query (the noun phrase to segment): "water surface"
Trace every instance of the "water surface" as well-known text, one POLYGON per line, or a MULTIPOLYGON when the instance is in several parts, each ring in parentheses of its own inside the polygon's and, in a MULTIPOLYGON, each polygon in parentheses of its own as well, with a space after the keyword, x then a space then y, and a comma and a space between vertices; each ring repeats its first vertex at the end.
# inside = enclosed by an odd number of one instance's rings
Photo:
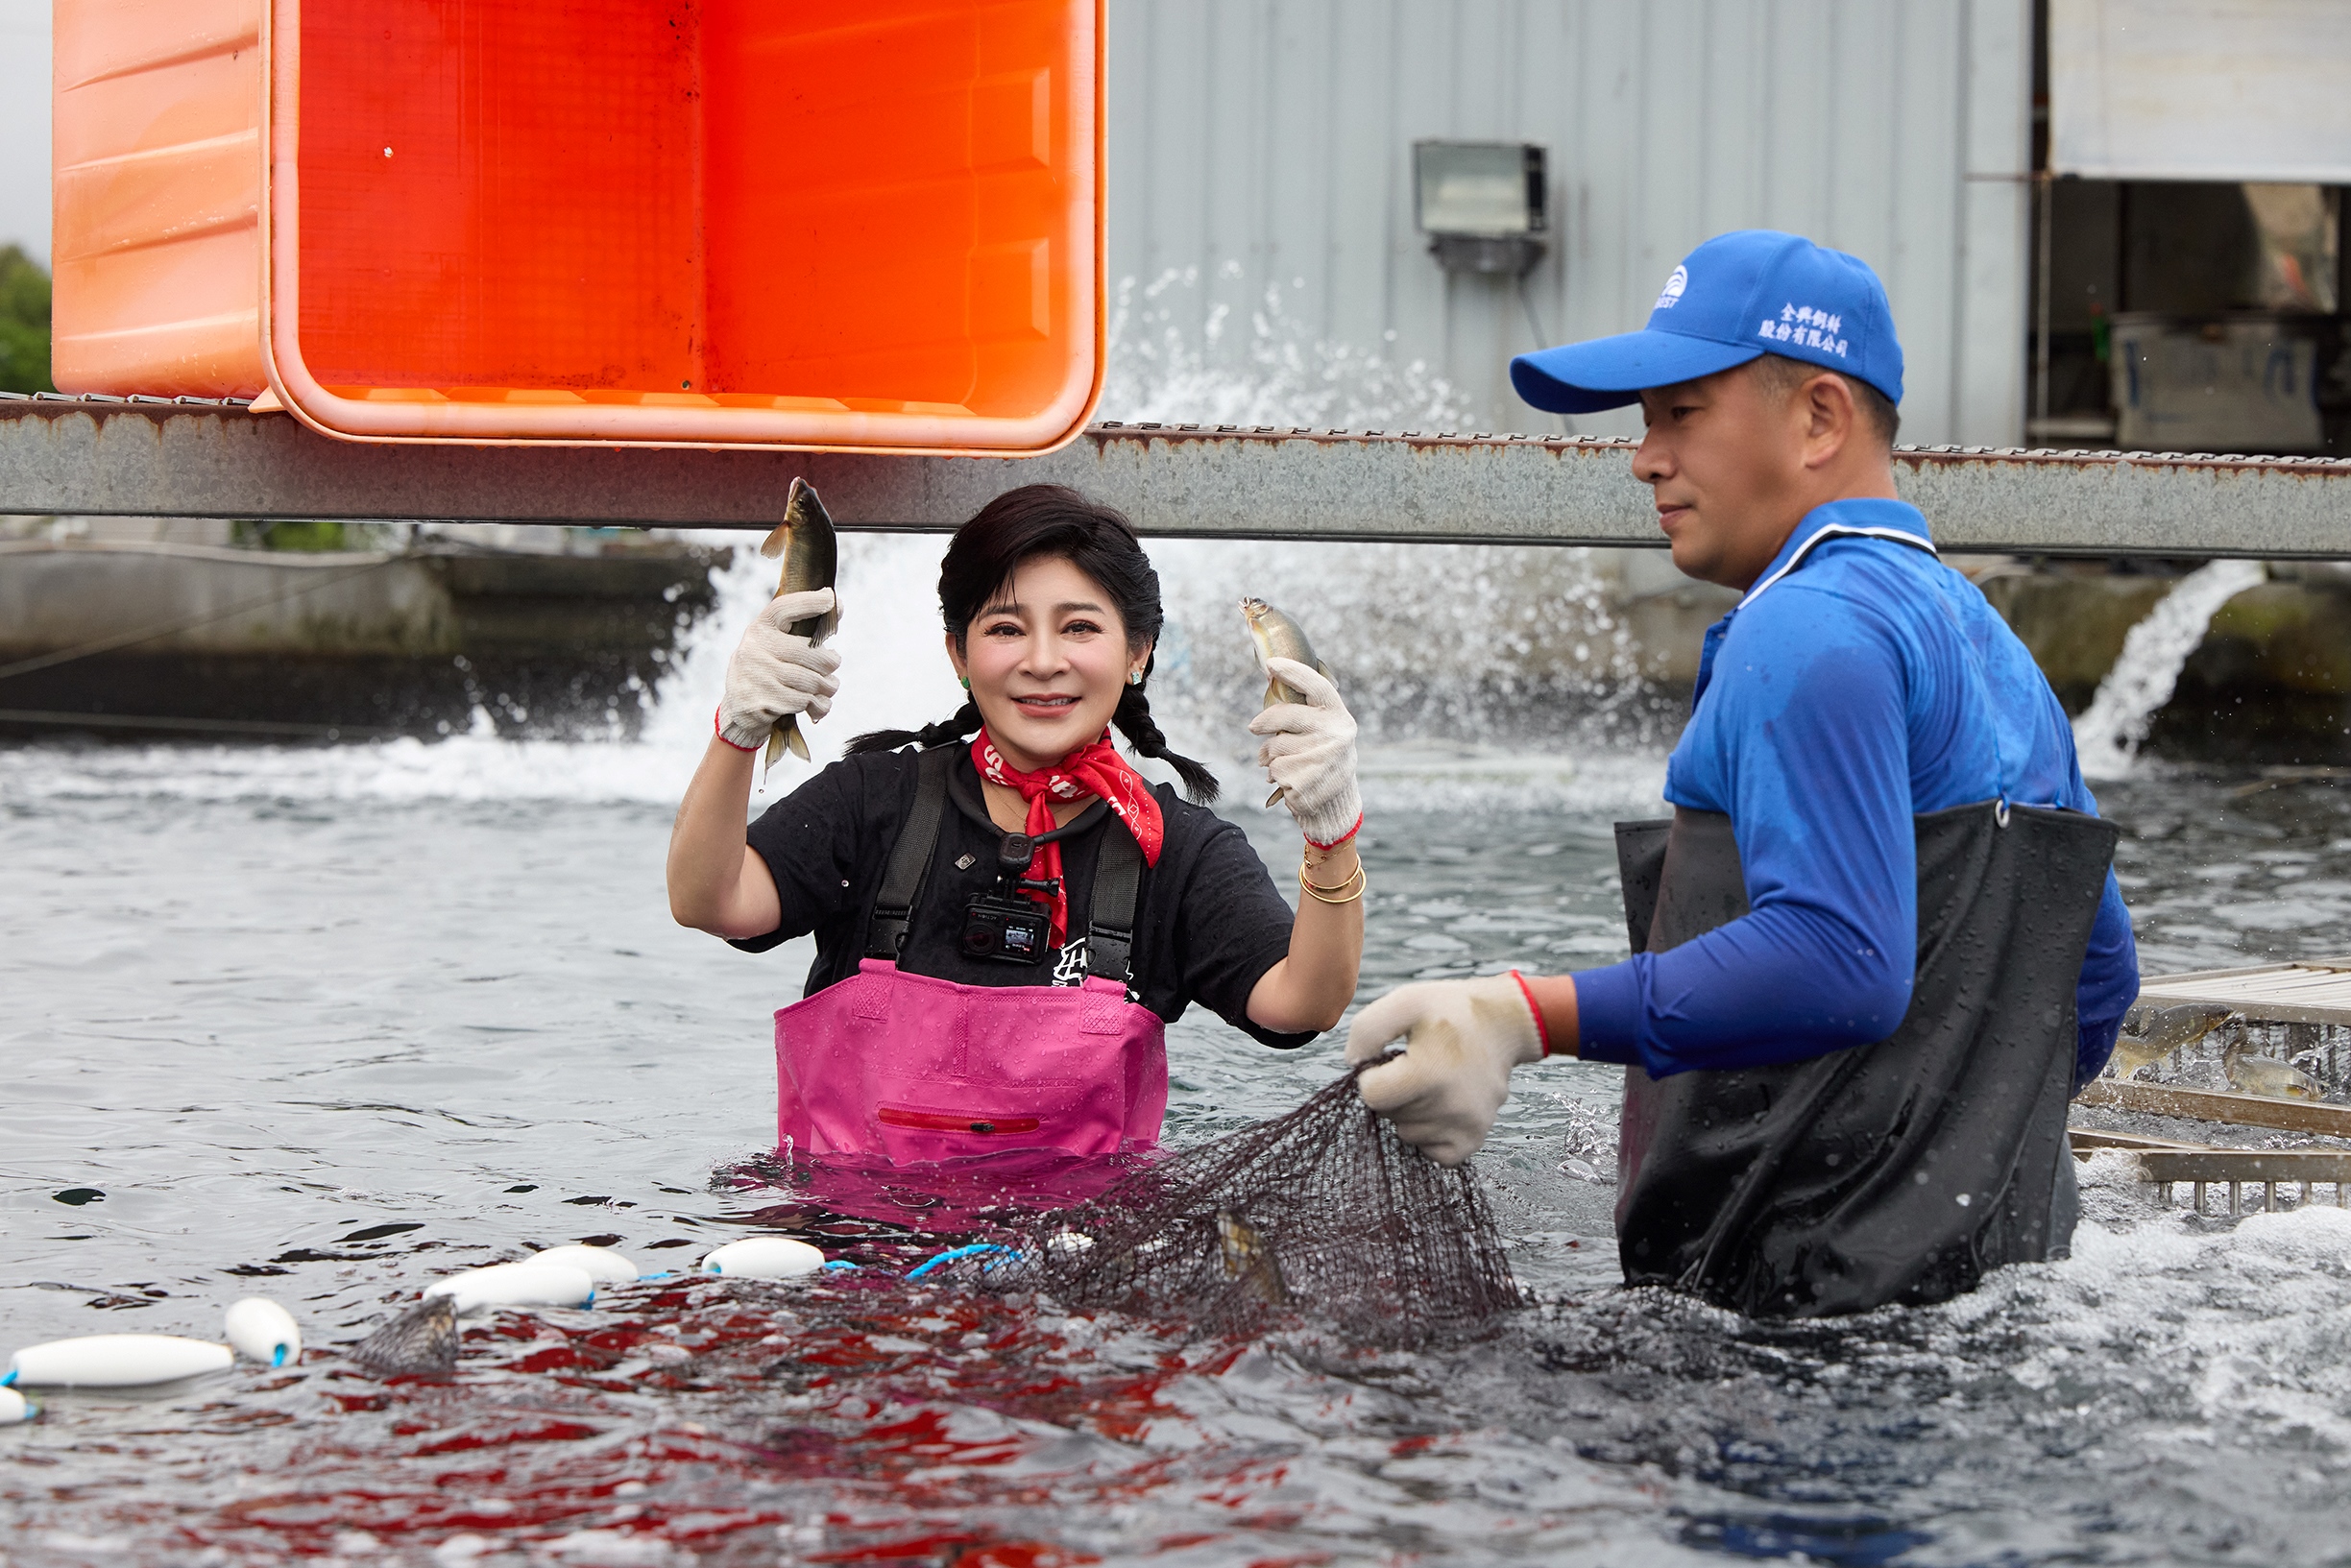
MULTIPOLYGON (((476 1330, 454 1383, 383 1383, 326 1352, 289 1375, 252 1369, 149 1398, 60 1395, 37 1425, 0 1431, 0 1547, 11 1563, 276 1561, 295 1553, 355 1562, 964 1561, 1686 1561, 1731 1555, 1853 1562, 2340 1562, 2335 1483, 2350 1441, 2351 1217, 2327 1208, 2223 1223, 2163 1211, 2115 1165, 2090 1168, 2089 1218, 2072 1262, 2008 1270, 1961 1302, 1828 1325, 1765 1327, 1615 1282, 1606 1174, 1612 1156, 1614 1070, 1557 1063, 1527 1073, 1482 1165, 1539 1307, 1491 1343, 1443 1354, 1369 1356, 1299 1337, 1245 1346, 1188 1344, 1159 1329, 887 1278, 920 1239, 849 1226, 831 1244, 880 1265, 865 1285, 634 1287, 588 1313, 520 1314, 476 1330)), ((0 1035, 11 1071, 0 1177, 0 1328, 9 1343, 125 1328, 212 1335, 229 1300, 260 1290, 296 1309, 314 1346, 357 1338, 440 1272, 573 1239, 607 1240, 649 1266, 694 1257, 775 1204, 712 1174, 770 1141, 769 1009, 796 994, 804 951, 751 958, 669 924, 658 889, 668 806, 692 754, 459 742, 323 751, 32 747, 0 754, 0 1035)), ((1656 758, 1499 759, 1421 745, 1373 756, 1369 995, 1412 977, 1603 962, 1624 952, 1609 822, 1655 808, 1656 758)), ((2334 951, 2351 906, 2351 804, 2328 784, 2197 774, 2104 786, 2150 971, 2334 951)), ((1176 1143, 1286 1109, 1337 1071, 1338 1039, 1275 1055, 1196 1012, 1172 1031, 1176 1143)), ((1283 819, 1241 808, 1281 882, 1295 852, 1283 819)))

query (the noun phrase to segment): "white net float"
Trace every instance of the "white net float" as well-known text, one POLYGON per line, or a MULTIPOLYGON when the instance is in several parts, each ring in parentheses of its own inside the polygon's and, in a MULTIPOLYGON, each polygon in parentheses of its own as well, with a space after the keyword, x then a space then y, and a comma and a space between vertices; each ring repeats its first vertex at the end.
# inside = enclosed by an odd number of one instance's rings
POLYGON ((46 1342, 16 1351, 12 1358, 5 1383, 18 1387, 128 1387, 161 1384, 226 1370, 233 1363, 233 1353, 224 1344, 174 1336, 139 1334, 117 1334, 73 1338, 46 1342))
POLYGON ((302 1351, 301 1332, 293 1316, 279 1304, 261 1297, 246 1297, 234 1303, 225 1315, 225 1336, 234 1352, 266 1366, 282 1367, 298 1363, 302 1351))
POLYGON ((728 1277, 767 1280, 794 1279, 813 1274, 825 1266, 825 1257, 819 1249, 802 1241, 780 1237, 754 1237, 724 1244, 704 1255, 700 1264, 701 1272, 728 1277))
POLYGON ((545 1249, 532 1254, 525 1262, 532 1265, 547 1264, 576 1267, 587 1273, 597 1285, 632 1283, 641 1277, 641 1272, 633 1262, 618 1252, 605 1247, 586 1244, 571 1244, 545 1249))
POLYGON ((585 1269, 566 1264, 536 1262, 497 1265, 470 1270, 441 1280, 424 1291, 427 1299, 449 1296, 460 1315, 473 1315, 501 1307, 584 1307, 594 1305, 595 1282, 585 1269))

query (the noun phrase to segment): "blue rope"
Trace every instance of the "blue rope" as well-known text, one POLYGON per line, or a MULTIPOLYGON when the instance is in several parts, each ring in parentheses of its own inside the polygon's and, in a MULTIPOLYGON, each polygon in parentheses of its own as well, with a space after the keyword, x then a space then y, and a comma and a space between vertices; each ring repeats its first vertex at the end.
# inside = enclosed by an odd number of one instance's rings
POLYGON ((1009 1258, 1017 1258, 1019 1254, 1015 1248, 996 1243, 980 1242, 955 1248, 937 1254, 909 1271, 905 1277, 909 1281, 918 1279, 942 1266, 964 1259, 990 1254, 1003 1254, 1009 1258))

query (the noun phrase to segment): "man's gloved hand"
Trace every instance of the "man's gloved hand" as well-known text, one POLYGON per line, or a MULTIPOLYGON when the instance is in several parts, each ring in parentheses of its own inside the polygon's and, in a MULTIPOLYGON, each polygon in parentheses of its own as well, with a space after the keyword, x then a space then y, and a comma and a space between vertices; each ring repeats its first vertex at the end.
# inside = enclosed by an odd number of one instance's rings
POLYGON ((1394 1122, 1399 1137, 1445 1166, 1458 1166, 1482 1146, 1508 1094, 1512 1068, 1539 1060, 1547 1052, 1539 1023, 1525 986, 1515 972, 1476 979, 1409 983, 1386 994, 1359 1014, 1349 1030, 1345 1057, 1351 1066, 1375 1059, 1400 1036, 1407 1049, 1403 1058, 1366 1071, 1357 1081, 1366 1106, 1394 1122))
POLYGON ((777 596, 760 612, 730 658, 716 725, 719 736, 739 750, 752 751, 763 745, 782 716, 806 712, 812 722, 824 717, 838 688, 839 653, 787 630, 792 623, 828 614, 834 607, 834 591, 829 588, 777 596))
POLYGON ((1267 663, 1267 672, 1307 700, 1301 703, 1282 702, 1267 707, 1249 721, 1248 730, 1265 738, 1258 757, 1311 844, 1329 849, 1351 835, 1362 823, 1362 803, 1356 776, 1356 724, 1333 684, 1321 673, 1296 661, 1275 658, 1267 663))

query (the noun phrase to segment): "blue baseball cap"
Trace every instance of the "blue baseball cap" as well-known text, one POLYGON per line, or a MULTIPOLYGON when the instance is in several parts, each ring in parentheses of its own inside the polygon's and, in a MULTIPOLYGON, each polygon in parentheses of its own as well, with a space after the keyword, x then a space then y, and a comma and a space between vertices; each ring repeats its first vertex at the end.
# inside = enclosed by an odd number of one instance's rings
POLYGON ((1541 410, 1571 415, 1634 404, 1641 391, 1704 377, 1774 352, 1854 376, 1898 404, 1902 396, 1903 359, 1884 289, 1870 266, 1856 258, 1787 233, 1754 229, 1719 235, 1697 248, 1671 273, 1643 330, 1517 355, 1511 363, 1512 383, 1523 399, 1541 410))

